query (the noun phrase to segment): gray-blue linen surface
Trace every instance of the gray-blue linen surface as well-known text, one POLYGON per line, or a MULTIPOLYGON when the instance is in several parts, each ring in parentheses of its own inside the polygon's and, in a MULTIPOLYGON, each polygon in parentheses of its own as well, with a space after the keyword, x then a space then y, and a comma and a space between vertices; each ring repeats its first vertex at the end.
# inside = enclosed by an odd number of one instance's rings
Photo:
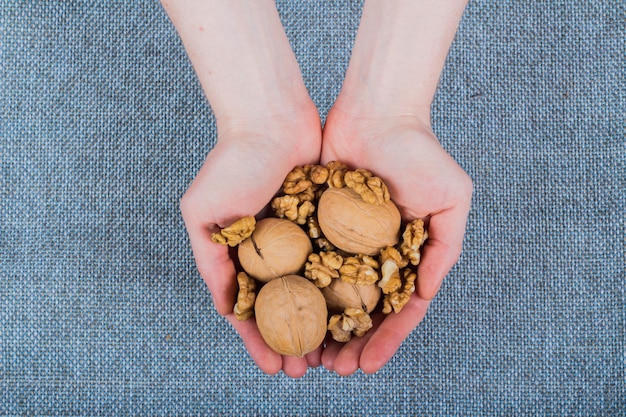
MULTIPOLYGON (((447 60, 432 110, 433 126, 442 143, 474 180, 475 190, 462 257, 446 279, 427 316, 382 371, 343 378, 321 368, 310 370, 302 380, 262 374, 251 360, 236 332, 215 312, 208 292, 197 272, 177 203, 216 141, 215 121, 177 34, 157 1, 3 1, 1 18, 0 245, 0 415, 170 415, 303 416, 502 415, 615 416, 626 414, 625 352, 625 281, 626 3, 622 0, 588 1, 472 1, 467 8, 447 60)), ((361 14, 360 1, 278 1, 283 22, 302 69, 306 84, 324 119, 340 89, 361 14)))

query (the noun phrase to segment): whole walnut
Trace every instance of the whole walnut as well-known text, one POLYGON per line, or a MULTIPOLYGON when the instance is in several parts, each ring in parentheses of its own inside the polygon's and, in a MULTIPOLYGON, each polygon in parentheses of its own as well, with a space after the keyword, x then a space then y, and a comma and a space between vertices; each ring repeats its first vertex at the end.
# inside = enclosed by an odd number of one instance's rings
POLYGON ((311 282, 305 278, 297 275, 290 275, 277 278, 265 284, 258 293, 255 305, 255 312, 256 322, 260 333, 265 342, 278 354, 302 357, 317 348, 323 341, 326 335, 328 314, 324 297, 318 288, 311 282))
POLYGON ((389 200, 381 204, 374 204, 364 201, 359 194, 348 188, 329 188, 323 192, 318 204, 318 222, 324 236, 337 248, 353 254, 361 254, 373 256, 378 254, 380 250, 388 246, 393 246, 398 242, 401 223, 401 214, 393 202, 389 200))
POLYGON ((252 235, 240 244, 238 250, 238 255, 241 266, 249 275, 258 280, 265 282, 281 276, 298 273, 306 263, 308 255, 312 252, 312 244, 306 233, 297 225, 287 219, 266 218, 257 222, 256 227, 252 235))
POLYGON ((328 286, 321 289, 327 304, 328 310, 332 313, 341 313, 347 308, 358 308, 370 313, 376 308, 381 296, 381 289, 376 283, 367 285, 358 285, 349 283, 339 279, 333 279, 332 283, 328 286))

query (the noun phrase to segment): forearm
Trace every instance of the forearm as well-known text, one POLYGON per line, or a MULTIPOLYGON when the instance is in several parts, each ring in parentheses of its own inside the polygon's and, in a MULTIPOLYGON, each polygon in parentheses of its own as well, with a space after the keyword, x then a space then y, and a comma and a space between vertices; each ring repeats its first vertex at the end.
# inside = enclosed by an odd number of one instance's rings
POLYGON ((350 96, 350 102, 357 102, 369 111, 374 107, 378 111, 390 112, 396 114, 408 114, 417 111, 428 113, 447 54, 454 37, 467 0, 366 0, 351 59, 342 91, 342 95, 350 96))
POLYGON ((299 106, 308 106, 309 97, 301 77, 300 70, 283 28, 273 0, 244 1, 240 0, 162 0, 162 4, 177 30, 209 102, 216 116, 219 125, 237 123, 241 120, 250 120, 292 112, 299 106))

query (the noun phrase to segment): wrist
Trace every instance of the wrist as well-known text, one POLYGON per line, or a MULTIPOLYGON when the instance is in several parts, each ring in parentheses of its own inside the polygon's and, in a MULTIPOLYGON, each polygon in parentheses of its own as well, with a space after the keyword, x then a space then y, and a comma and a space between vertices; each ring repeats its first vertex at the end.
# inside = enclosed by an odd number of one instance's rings
POLYGON ((218 134, 218 142, 224 142, 228 141, 237 142, 239 146, 248 147, 252 149, 264 149, 271 148, 276 153, 282 155, 283 161, 289 161, 291 165, 312 164, 318 162, 321 148, 322 133, 320 117, 314 102, 309 98, 272 112, 267 109, 258 109, 258 111, 248 115, 240 112, 220 114, 216 119, 218 134))
POLYGON ((330 112, 339 112, 350 119, 365 122, 377 123, 376 121, 400 119, 413 119, 423 124, 430 126, 431 99, 427 97, 422 98, 416 97, 402 97, 398 94, 394 94, 390 91, 382 91, 378 93, 371 90, 368 82, 346 82, 343 87, 330 112))
POLYGON ((229 132, 245 131, 250 132, 261 130, 295 128, 301 125, 303 130, 321 129, 320 117, 316 106, 308 94, 297 94, 293 91, 286 91, 282 94, 278 93, 271 98, 270 97, 257 101, 252 98, 242 105, 233 105, 229 104, 218 108, 213 107, 219 136, 229 132))
POLYGON ((373 113, 391 116, 413 116, 425 120, 430 118, 430 108, 447 54, 467 0, 440 0, 382 1, 366 0, 350 61, 341 94, 342 100, 360 109, 359 112, 373 113))
POLYGON ((162 0, 164 7, 177 30, 211 107, 218 120, 246 120, 255 117, 265 118, 284 113, 292 106, 299 108, 305 107, 310 99, 302 78, 299 67, 284 30, 274 2, 270 0, 245 1, 241 0, 162 0))
POLYGON ((208 100, 215 115, 218 120, 244 120, 256 118, 273 118, 298 115, 309 110, 312 102, 302 78, 299 66, 285 38, 285 44, 278 53, 266 49, 255 53, 250 51, 240 53, 247 55, 238 65, 227 65, 220 74, 213 73, 200 78, 208 100), (272 54, 284 56, 273 58, 272 54))

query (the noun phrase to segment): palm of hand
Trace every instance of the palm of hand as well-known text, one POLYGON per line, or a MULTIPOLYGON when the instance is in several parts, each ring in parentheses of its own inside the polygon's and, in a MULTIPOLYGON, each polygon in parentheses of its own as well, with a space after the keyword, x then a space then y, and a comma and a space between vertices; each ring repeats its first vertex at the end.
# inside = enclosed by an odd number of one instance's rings
POLYGON ((209 154, 203 166, 181 201, 181 209, 186 225, 197 266, 212 295, 217 312, 226 317, 241 336, 250 354, 260 368, 269 373, 276 373, 282 369, 290 376, 301 376, 309 366, 319 366, 319 351, 308 358, 282 357, 270 349, 263 341, 253 320, 242 322, 236 319, 232 311, 237 289, 234 251, 211 241, 211 234, 239 219, 252 213, 260 213, 280 188, 285 176, 294 166, 317 162, 319 155, 320 128, 318 123, 316 131, 313 127, 308 134, 311 140, 302 142, 307 146, 292 146, 293 141, 280 140, 281 133, 251 132, 223 135, 209 154))
POLYGON ((444 277, 459 257, 471 198, 472 186, 469 177, 440 145, 430 128, 414 118, 375 119, 360 119, 357 126, 339 113, 329 115, 324 129, 322 155, 322 163, 337 159, 353 167, 365 168, 384 179, 405 220, 421 218, 427 222, 429 230, 429 239, 423 249, 421 262, 418 269, 417 289, 408 305, 398 314, 374 317, 375 328, 362 338, 356 338, 344 345, 330 343, 324 351, 322 359, 325 366, 342 374, 349 374, 360 368, 367 372, 375 372, 391 358, 402 342, 424 317, 430 301, 435 296, 444 277))

